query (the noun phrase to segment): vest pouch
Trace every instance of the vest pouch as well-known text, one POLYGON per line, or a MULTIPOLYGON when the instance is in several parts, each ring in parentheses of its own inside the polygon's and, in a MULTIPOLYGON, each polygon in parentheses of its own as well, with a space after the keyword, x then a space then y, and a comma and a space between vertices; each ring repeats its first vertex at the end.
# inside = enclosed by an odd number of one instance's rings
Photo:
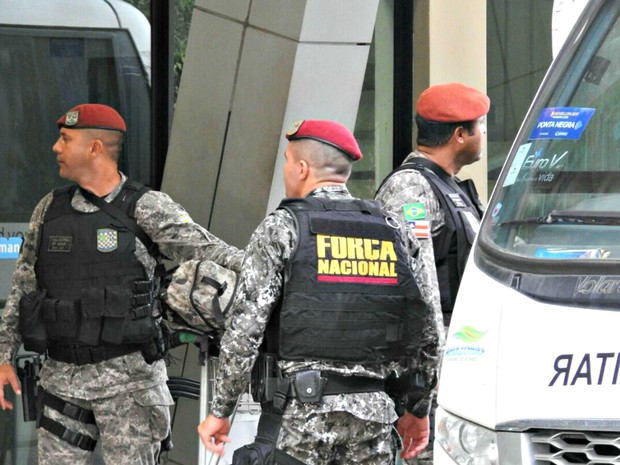
POLYGON ((115 286, 105 288, 105 297, 103 319, 103 323, 101 335, 101 342, 108 344, 119 344, 123 343, 123 337, 125 329, 125 325, 129 317, 131 299, 134 294, 125 286, 115 286))
POLYGON ((77 337, 80 318, 78 305, 74 301, 55 299, 44 299, 44 312, 45 324, 49 339, 53 341, 58 341, 65 342, 69 340, 73 341, 77 337))
POLYGON ((129 319, 127 320, 123 330, 123 343, 143 343, 148 342, 152 339, 157 337, 159 332, 159 327, 153 316, 153 306, 150 304, 129 309, 129 319))
POLYGON ((18 329, 23 341, 24 347, 27 351, 31 351, 39 353, 44 353, 47 348, 48 340, 44 317, 44 301, 47 293, 46 289, 41 291, 34 291, 27 294, 22 297, 19 303, 18 329))
POLYGON ((86 345, 96 346, 100 343, 102 328, 104 311, 105 291, 102 289, 89 288, 81 291, 80 310, 81 319, 80 330, 77 337, 78 343, 86 345))

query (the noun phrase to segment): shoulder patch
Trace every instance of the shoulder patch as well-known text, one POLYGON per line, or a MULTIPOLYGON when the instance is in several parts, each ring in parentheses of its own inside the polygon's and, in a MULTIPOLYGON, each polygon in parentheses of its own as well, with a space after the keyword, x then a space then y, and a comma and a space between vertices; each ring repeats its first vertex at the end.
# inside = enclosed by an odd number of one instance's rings
POLYGON ((403 205, 403 210, 404 216, 406 221, 410 221, 421 220, 426 219, 426 209, 424 203, 419 202, 417 203, 411 203, 403 205))
POLYGON ((403 209, 404 217, 416 238, 421 239, 426 239, 430 237, 430 223, 427 219, 427 214, 425 204, 421 202, 411 203, 403 205, 403 209))

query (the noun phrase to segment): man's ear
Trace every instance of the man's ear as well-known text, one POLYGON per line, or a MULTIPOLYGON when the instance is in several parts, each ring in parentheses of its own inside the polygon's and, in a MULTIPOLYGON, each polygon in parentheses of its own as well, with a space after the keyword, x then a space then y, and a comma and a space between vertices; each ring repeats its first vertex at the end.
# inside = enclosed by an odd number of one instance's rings
POLYGON ((301 160, 297 163, 299 163, 298 173, 301 180, 306 180, 308 177, 310 173, 310 167, 307 161, 305 160, 301 160))
POLYGON ((90 144, 89 152, 89 156, 92 156, 93 158, 98 155, 102 154, 104 151, 104 146, 103 142, 99 139, 93 139, 90 144))
POLYGON ((463 143, 465 139, 464 137, 465 135, 465 129, 463 126, 459 126, 455 128, 453 135, 454 140, 459 143, 463 143))

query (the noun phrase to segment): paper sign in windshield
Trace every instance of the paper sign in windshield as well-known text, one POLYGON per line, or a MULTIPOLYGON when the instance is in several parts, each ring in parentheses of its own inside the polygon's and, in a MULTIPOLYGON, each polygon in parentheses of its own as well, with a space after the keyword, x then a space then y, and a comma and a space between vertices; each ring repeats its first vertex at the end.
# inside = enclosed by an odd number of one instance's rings
POLYGON ((552 108, 547 108, 543 110, 530 136, 530 139, 570 139, 575 140, 580 138, 582 133, 595 111, 593 108, 567 107, 556 107, 552 108))
POLYGON ((515 183, 521 168, 527 155, 532 143, 527 143, 520 146, 514 158, 510 168, 507 174, 502 187, 506 187, 515 183))

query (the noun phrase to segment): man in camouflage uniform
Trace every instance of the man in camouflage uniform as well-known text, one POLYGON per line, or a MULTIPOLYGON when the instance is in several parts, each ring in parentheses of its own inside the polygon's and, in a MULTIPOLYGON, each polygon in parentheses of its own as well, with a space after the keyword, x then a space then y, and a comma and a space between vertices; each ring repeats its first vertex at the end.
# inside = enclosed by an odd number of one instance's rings
MULTIPOLYGON (((461 181, 456 176, 462 167, 478 161, 481 156, 486 128, 484 119, 490 108, 489 98, 477 90, 459 83, 450 83, 432 86, 423 92, 416 103, 417 147, 383 182, 375 196, 391 214, 400 218, 422 243, 421 256, 434 257, 441 296, 441 309, 446 330, 449 324, 465 264, 479 225, 483 209, 472 180, 461 181)), ((432 463, 432 434, 431 430, 431 445, 418 459, 418 463, 432 463)), ((434 408, 431 413, 431 428, 433 424, 434 408)))
MULTIPOLYGON (((123 259, 128 266, 105 267, 106 273, 119 275, 119 281, 131 268, 140 270, 148 284, 153 279, 156 262, 136 235, 121 226, 114 230, 98 228, 96 237, 83 237, 80 220, 98 215, 106 225, 112 225, 115 220, 84 198, 93 194, 109 203, 128 195, 130 182, 117 166, 126 126, 121 116, 112 108, 97 104, 77 105, 57 121, 61 135, 52 148, 56 154, 60 176, 75 183, 73 191, 61 188, 45 196, 35 208, 16 266, 12 287, 0 324, 0 407, 4 410, 14 407, 4 396, 4 386, 8 383, 16 394, 22 394, 11 360, 22 339, 20 311, 22 298, 41 289, 42 279, 55 284, 47 289, 48 294, 66 292, 55 288, 65 286, 78 294, 86 289, 92 297, 105 291, 91 288, 75 271, 101 266, 124 246, 123 259), (55 199, 60 191, 69 193, 62 207, 65 213, 55 231, 71 224, 79 226, 64 230, 62 237, 47 232, 55 220, 47 213, 58 203, 55 199), (77 258, 62 262, 63 270, 53 265, 58 255, 77 258)), ((170 432, 169 406, 173 403, 166 384, 167 378, 165 360, 145 361, 140 345, 123 344, 59 346, 61 339, 48 347, 48 357, 42 365, 40 384, 49 402, 39 414, 43 426, 38 429, 38 456, 40 465, 91 464, 95 443, 100 443, 103 460, 108 464, 154 464, 158 459, 161 443, 170 432), (92 360, 73 360, 68 354, 78 354, 82 357, 92 352, 92 360)), ((208 259, 238 271, 242 260, 242 251, 228 245, 194 222, 183 208, 162 192, 146 190, 135 203, 134 220, 165 256, 173 260, 208 259)), ((109 307, 121 315, 121 322, 127 312, 147 308, 141 316, 153 326, 155 304, 151 297, 147 306, 136 307, 126 301, 104 302, 102 311, 106 316, 109 307)), ((45 304, 56 301, 57 307, 44 308, 46 316, 53 310, 60 319, 63 300, 46 299, 45 304)), ((87 326, 78 326, 77 339, 87 332, 87 326)), ((100 273, 91 273, 90 280, 107 279, 100 273)), ((106 285, 105 293, 123 285, 106 285)), ((79 308, 88 309, 88 302, 82 299, 79 308)), ((74 307, 70 305, 64 309, 71 313, 74 307)))
MULTIPOLYGON (((413 457, 425 448, 428 440, 428 413, 431 391, 435 387, 440 344, 443 339, 433 264, 418 261, 416 251, 420 245, 411 234, 403 233, 402 238, 412 259, 404 267, 421 291, 422 299, 418 309, 421 315, 420 331, 422 335, 408 360, 410 369, 401 379, 407 380, 406 412, 399 419, 395 412, 394 402, 383 390, 325 395, 317 402, 303 403, 296 398, 288 400, 276 444, 278 449, 308 465, 338 463, 393 464, 396 447, 391 433, 393 423, 398 420, 398 428, 403 444, 402 457, 413 457), (420 381, 414 388, 408 375, 415 371, 420 381)), ((216 391, 209 416, 199 425, 198 432, 205 446, 216 454, 223 455, 230 427, 228 418, 233 412, 237 398, 247 388, 248 378, 262 343, 271 342, 265 332, 286 288, 285 272, 301 244, 293 215, 280 207, 262 222, 251 237, 233 305, 231 323, 221 340, 220 369, 217 379, 216 391)), ((284 176, 287 198, 347 202, 353 199, 346 187, 352 163, 362 157, 356 140, 347 128, 335 122, 306 120, 294 124, 287 134, 289 141, 285 153, 284 176)), ((307 370, 319 370, 329 386, 331 376, 385 380, 393 370, 403 370, 397 363, 348 363, 306 358, 299 360, 279 360, 278 364, 283 377, 291 377, 307 370)), ((403 230, 397 226, 399 238, 403 230)), ((320 337, 315 342, 322 345, 320 337)))

